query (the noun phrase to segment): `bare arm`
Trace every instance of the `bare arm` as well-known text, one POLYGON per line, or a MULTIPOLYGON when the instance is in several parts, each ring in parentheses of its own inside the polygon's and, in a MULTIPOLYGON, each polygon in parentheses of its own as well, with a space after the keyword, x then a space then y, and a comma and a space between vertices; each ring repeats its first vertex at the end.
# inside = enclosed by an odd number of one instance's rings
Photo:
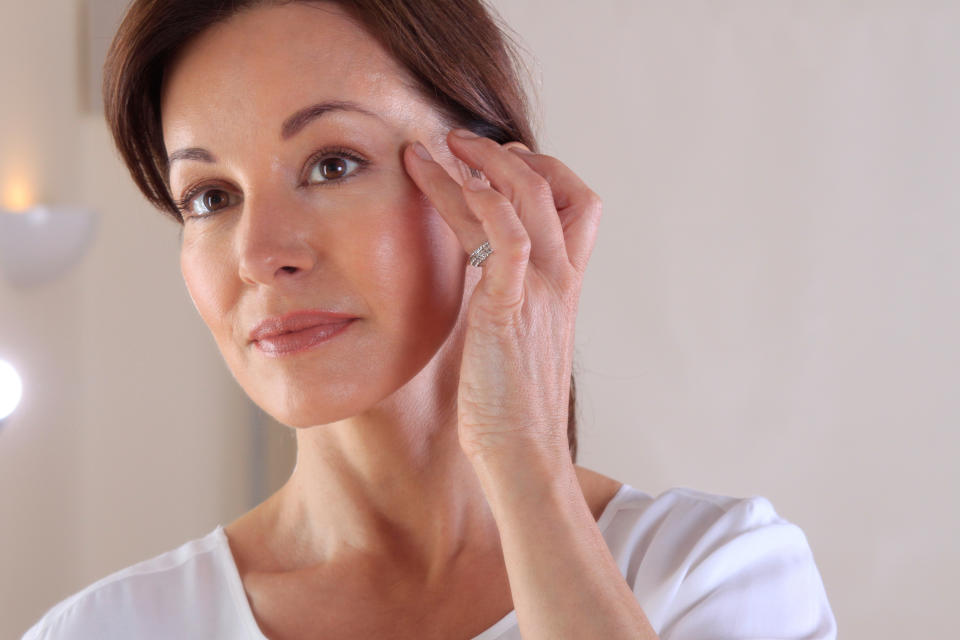
POLYGON ((572 460, 536 460, 519 455, 512 461, 499 456, 473 463, 498 524, 510 586, 522 636, 526 640, 582 640, 586 638, 602 638, 606 640, 654 640, 657 636, 631 589, 618 569, 580 488, 572 460))

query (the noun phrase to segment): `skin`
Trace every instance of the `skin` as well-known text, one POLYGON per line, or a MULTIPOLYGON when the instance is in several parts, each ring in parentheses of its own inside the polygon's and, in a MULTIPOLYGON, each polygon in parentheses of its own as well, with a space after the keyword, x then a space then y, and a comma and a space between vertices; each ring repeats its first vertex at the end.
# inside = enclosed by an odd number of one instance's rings
MULTIPOLYGON (((408 611, 432 598, 447 602, 451 620, 464 621, 464 609, 475 606, 477 633, 511 608, 498 526, 474 464, 493 432, 467 432, 458 407, 469 303, 480 281, 482 270, 467 266, 467 251, 489 237, 478 221, 453 223, 423 192, 437 169, 457 189, 469 176, 465 150, 452 153, 448 126, 410 86, 403 72, 378 44, 334 5, 298 3, 257 8, 233 16, 196 37, 169 68, 162 101, 163 135, 168 151, 202 147, 210 158, 177 160, 171 164, 170 186, 176 200, 194 186, 213 191, 217 211, 185 220, 180 267, 192 301, 210 330, 232 374, 252 400, 279 421, 297 429, 298 461, 287 483, 269 499, 225 528, 261 627, 286 623, 291 635, 297 632, 298 602, 344 593, 408 611), (248 341, 248 332, 261 321, 296 309, 332 309, 359 317, 344 334, 306 353, 271 358, 248 341), (346 177, 319 184, 314 153, 330 146, 345 147, 367 161, 346 177), (333 110, 285 140, 280 134, 282 123, 294 112, 325 100, 352 101, 377 116, 333 110), (417 168, 409 144, 420 140, 437 163, 417 168), (478 581, 487 585, 482 598, 469 590, 478 581)), ((577 466, 576 482, 595 518, 621 483, 577 466)), ((551 373, 553 382, 569 384, 569 367, 551 373)), ((550 416, 551 425, 565 429, 565 416, 550 416)), ((438 626, 442 616, 430 608, 438 626)))

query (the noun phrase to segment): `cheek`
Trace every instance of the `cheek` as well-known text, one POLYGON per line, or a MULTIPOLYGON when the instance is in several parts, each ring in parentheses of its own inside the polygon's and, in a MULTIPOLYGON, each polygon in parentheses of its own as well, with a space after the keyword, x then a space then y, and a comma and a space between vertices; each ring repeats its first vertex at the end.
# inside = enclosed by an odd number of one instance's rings
POLYGON ((436 210, 422 199, 416 189, 404 189, 393 202, 393 206, 385 206, 371 219, 373 223, 365 236, 370 245, 361 255, 366 255, 370 261, 359 271, 369 276, 369 290, 375 292, 376 302, 370 302, 396 319, 405 333, 423 327, 423 323, 443 323, 449 325, 458 313, 463 292, 466 255, 453 232, 436 210))
POLYGON ((188 293, 195 307, 202 318, 212 331, 216 329, 216 321, 225 319, 228 315, 228 293, 224 284, 230 281, 225 278, 223 262, 213 261, 202 259, 202 251, 185 248, 181 250, 181 270, 188 293))

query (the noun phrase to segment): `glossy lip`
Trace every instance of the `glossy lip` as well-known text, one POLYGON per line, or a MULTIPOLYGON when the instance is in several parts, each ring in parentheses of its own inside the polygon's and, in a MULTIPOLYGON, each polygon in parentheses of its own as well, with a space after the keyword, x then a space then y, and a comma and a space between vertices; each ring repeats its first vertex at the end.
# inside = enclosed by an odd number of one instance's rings
POLYGON ((289 333, 295 332, 322 325, 340 324, 357 318, 348 314, 336 312, 319 310, 300 310, 266 319, 255 327, 249 334, 249 339, 251 343, 289 333))
POLYGON ((261 339, 253 343, 260 352, 269 357, 276 358, 298 354, 312 349, 324 343, 345 332, 354 323, 355 318, 339 322, 315 325, 299 331, 295 331, 261 339))

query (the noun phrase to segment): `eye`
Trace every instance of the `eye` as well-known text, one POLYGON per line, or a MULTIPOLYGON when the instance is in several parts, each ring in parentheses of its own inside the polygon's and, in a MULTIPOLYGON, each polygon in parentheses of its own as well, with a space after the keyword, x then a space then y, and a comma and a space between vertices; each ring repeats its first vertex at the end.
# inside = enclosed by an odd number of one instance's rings
POLYGON ((349 154, 339 152, 335 154, 329 153, 317 161, 311 166, 307 182, 313 184, 331 182, 341 180, 351 175, 363 165, 363 161, 349 154))
POLYGON ((203 217, 236 204, 239 200, 238 196, 220 188, 212 188, 188 193, 179 204, 181 212, 187 217, 203 217))

